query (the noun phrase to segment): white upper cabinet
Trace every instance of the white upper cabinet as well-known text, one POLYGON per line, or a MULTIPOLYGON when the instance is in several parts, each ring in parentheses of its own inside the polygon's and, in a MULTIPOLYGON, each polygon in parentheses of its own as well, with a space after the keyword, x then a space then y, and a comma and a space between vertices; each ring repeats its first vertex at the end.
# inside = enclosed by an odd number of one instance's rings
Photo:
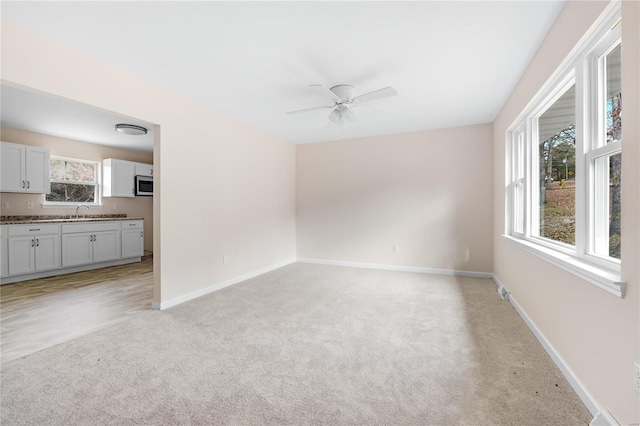
POLYGON ((103 162, 103 197, 135 197, 135 175, 136 163, 128 161, 115 159, 105 159, 103 162))
POLYGON ((153 165, 151 164, 137 163, 135 165, 135 175, 153 177, 153 165))
POLYGON ((0 163, 1 167, 0 186, 0 191, 5 192, 42 193, 50 193, 50 152, 48 149, 5 142, 1 142, 1 146, 0 163))
POLYGON ((135 176, 144 176, 153 177, 153 164, 138 163, 124 160, 112 159, 105 159, 103 162, 103 197, 135 197, 135 176))
POLYGON ((0 187, 3 192, 12 191, 17 191, 22 192, 25 188, 25 147, 21 145, 3 142, 1 143, 1 156, 0 160, 1 164, 1 174, 0 187))

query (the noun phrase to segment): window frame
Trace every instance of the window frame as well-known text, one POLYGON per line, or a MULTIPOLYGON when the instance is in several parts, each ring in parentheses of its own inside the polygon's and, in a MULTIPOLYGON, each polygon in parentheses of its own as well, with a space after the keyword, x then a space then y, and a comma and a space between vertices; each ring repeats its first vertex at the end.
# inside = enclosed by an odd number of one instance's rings
POLYGON ((615 4, 585 40, 577 46, 524 109, 506 132, 505 148, 505 164, 506 168, 504 237, 515 244, 543 258, 620 297, 624 297, 625 284, 620 279, 621 260, 596 252, 596 232, 606 224, 608 242, 609 211, 597 203, 605 192, 610 197, 609 189, 603 182, 609 182, 609 176, 602 176, 604 166, 596 167, 596 160, 622 153, 622 140, 606 143, 606 74, 603 59, 621 43, 620 21, 621 15, 619 4, 615 4), (576 127, 575 132, 575 170, 576 192, 575 225, 575 246, 539 236, 539 159, 538 118, 574 84, 575 88, 576 127), (524 195, 518 193, 518 188, 522 188, 522 162, 524 162, 524 195), (526 149, 522 152, 522 138, 526 149))
POLYGON ((93 185, 95 188, 95 193, 94 202, 58 201, 46 201, 46 194, 43 195, 42 208, 55 208, 76 207, 80 205, 85 205, 92 209, 97 208, 102 208, 102 204, 101 187, 100 162, 61 156, 51 155, 49 160, 62 160, 95 165, 95 182, 77 181, 61 181, 50 179, 50 183, 60 183, 86 185, 93 185))

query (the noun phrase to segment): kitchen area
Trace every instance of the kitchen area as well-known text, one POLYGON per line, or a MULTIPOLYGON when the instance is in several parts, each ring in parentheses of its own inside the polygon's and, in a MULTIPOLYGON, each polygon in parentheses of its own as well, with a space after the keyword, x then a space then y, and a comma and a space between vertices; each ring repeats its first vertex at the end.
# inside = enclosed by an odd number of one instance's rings
POLYGON ((0 318, 2 324, 2 361, 11 360, 93 331, 151 308, 153 280, 153 125, 96 109, 67 100, 2 85, 2 108, 0 163, 0 318))

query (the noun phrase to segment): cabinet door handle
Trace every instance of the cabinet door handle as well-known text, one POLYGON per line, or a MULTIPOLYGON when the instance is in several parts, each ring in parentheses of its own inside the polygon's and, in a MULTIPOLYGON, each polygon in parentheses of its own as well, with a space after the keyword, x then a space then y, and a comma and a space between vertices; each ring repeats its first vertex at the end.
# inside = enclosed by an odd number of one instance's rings
POLYGON ((22 188, 25 188, 26 185, 24 179, 22 182, 22 188))
POLYGON ((36 239, 36 246, 39 246, 39 239, 36 239))
POLYGON ((30 181, 27 181, 27 188, 30 188, 30 181))
POLYGON ((143 231, 141 231, 140 234, 141 237, 143 237, 143 231))
POLYGON ((35 239, 36 238, 32 239, 31 244, 32 242, 31 247, 33 247, 35 246, 35 239))
POLYGON ((92 241, 96 241, 96 235, 94 235, 96 234, 92 235, 92 241))

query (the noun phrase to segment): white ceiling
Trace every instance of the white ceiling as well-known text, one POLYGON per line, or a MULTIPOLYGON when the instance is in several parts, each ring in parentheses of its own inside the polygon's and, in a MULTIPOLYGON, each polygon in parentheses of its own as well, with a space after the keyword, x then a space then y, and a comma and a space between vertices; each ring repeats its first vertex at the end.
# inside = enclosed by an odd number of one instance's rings
POLYGON ((3 84, 0 88, 0 123, 4 126, 92 143, 148 152, 153 152, 153 128, 151 124, 140 120, 134 119, 68 100, 23 90, 3 84), (148 129, 147 135, 137 136, 123 134, 115 131, 115 125, 120 123, 139 125, 148 129))
POLYGON ((334 85, 349 84, 356 86, 356 95, 390 85, 397 89, 399 96, 377 101, 358 109, 359 120, 345 128, 345 137, 350 138, 492 122, 520 77, 563 6, 565 1, 317 2, 5 2, 1 5, 2 17, 56 39, 86 54, 108 62, 128 72, 195 100, 264 131, 296 143, 341 139, 340 130, 334 125, 327 126, 327 110, 289 116, 285 112, 303 108, 332 104, 306 86, 312 84, 334 85))

